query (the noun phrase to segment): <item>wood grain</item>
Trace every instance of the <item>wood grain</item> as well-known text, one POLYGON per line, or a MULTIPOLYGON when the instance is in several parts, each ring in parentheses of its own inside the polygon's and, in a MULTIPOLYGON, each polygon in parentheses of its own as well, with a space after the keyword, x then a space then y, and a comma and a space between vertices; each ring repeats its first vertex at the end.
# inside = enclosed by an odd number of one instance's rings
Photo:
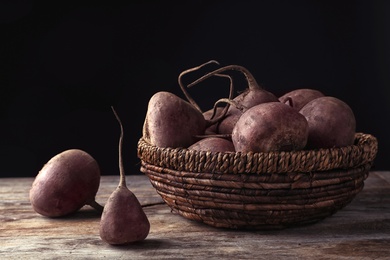
MULTIPOLYGON (((98 235, 99 215, 87 205, 74 215, 65 218, 53 219, 44 217, 34 212, 29 202, 28 194, 33 178, 0 178, 0 259, 174 259, 305 259, 390 259, 390 172, 371 172, 365 183, 365 187, 349 205, 332 216, 318 223, 306 226, 275 231, 242 231, 218 229, 185 219, 172 213, 167 205, 161 204, 162 200, 153 188, 145 175, 128 176, 128 185, 143 205, 150 205, 144 208, 151 223, 151 232, 145 241, 122 247, 116 247, 105 244, 98 235)), ((96 200, 103 205, 118 183, 119 176, 103 176, 96 200)))

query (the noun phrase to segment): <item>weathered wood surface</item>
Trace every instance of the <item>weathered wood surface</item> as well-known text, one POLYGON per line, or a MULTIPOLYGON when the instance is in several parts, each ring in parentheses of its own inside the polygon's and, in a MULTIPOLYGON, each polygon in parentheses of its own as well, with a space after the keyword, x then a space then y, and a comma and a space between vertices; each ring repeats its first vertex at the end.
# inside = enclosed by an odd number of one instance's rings
MULTIPOLYGON (((28 194, 33 178, 8 178, 0 179, 0 259, 184 259, 188 258, 195 259, 390 259, 390 172, 371 172, 363 190, 349 205, 331 217, 312 225, 275 231, 239 231, 218 229, 188 220, 172 213, 166 205, 160 204, 161 200, 145 176, 128 176, 129 186, 143 204, 158 204, 144 208, 151 223, 151 231, 146 241, 122 247, 116 247, 105 244, 98 235, 99 215, 87 206, 73 216, 61 219, 48 219, 34 212, 28 200, 28 194)), ((97 199, 103 205, 118 183, 118 176, 103 176, 97 199)))

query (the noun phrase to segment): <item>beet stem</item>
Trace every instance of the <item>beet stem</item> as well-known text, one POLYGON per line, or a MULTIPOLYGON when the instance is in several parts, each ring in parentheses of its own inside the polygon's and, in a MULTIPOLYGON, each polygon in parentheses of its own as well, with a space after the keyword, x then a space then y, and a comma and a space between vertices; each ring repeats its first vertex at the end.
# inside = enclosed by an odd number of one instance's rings
POLYGON ((86 204, 90 206, 96 210, 101 214, 103 211, 104 207, 98 203, 94 200, 86 204))
POLYGON ((205 135, 195 135, 195 138, 202 139, 211 137, 222 138, 226 139, 231 140, 231 134, 207 134, 205 135))
POLYGON ((187 87, 191 87, 208 78, 216 74, 227 71, 228 70, 235 70, 241 72, 245 77, 248 83, 248 88, 252 90, 255 89, 259 89, 260 87, 257 82, 256 80, 250 71, 244 67, 237 65, 229 65, 215 70, 205 75, 193 82, 188 85, 187 87))
POLYGON ((195 108, 201 112, 202 112, 201 108, 199 106, 196 102, 190 95, 184 86, 182 82, 182 77, 187 74, 194 71, 198 70, 207 65, 213 63, 219 65, 219 62, 214 60, 211 60, 207 62, 200 65, 186 70, 180 73, 178 77, 178 83, 183 92, 187 99, 195 108))
POLYGON ((119 143, 119 166, 120 176, 119 187, 127 187, 126 182, 125 174, 122 157, 123 136, 123 126, 121 121, 113 106, 111 106, 113 112, 120 126, 120 130, 121 130, 120 134, 119 143))
POLYGON ((285 103, 284 101, 285 104, 291 106, 289 107, 294 107, 294 103, 292 98, 289 96, 288 98, 287 96, 285 103))
POLYGON ((163 201, 159 202, 151 203, 145 203, 141 205, 142 208, 155 206, 158 205, 162 205, 167 204, 163 201))
MULTIPOLYGON (((230 105, 228 102, 226 105, 219 116, 216 118, 214 118, 216 114, 217 110, 217 106, 215 104, 213 108, 213 113, 209 120, 207 121, 207 125, 209 126, 221 121, 226 115, 230 106, 230 105)), ((230 82, 230 85, 229 90, 230 88, 229 95, 229 99, 232 99, 234 94, 234 86, 233 81, 231 76, 223 74, 215 74, 215 76, 224 77, 229 78, 230 82)))
POLYGON ((220 99, 219 100, 215 102, 214 107, 214 108, 220 103, 226 103, 234 107, 242 112, 244 112, 249 109, 247 107, 240 104, 236 101, 233 99, 222 98, 220 99))

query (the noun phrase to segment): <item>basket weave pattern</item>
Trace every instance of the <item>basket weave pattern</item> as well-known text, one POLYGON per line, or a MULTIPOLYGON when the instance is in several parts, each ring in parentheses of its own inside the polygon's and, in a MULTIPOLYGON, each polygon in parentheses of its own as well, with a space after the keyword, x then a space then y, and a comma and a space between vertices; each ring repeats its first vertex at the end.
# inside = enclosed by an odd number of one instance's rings
POLYGON ((377 139, 371 135, 359 133, 356 137, 355 144, 347 147, 326 149, 285 152, 253 153, 217 153, 193 151, 181 148, 160 148, 151 145, 141 138, 138 144, 138 155, 141 160, 141 171, 148 176, 152 184, 163 199, 173 210, 186 218, 202 222, 215 227, 258 229, 273 229, 315 222, 331 215, 352 201, 355 195, 361 191, 377 152, 377 139))

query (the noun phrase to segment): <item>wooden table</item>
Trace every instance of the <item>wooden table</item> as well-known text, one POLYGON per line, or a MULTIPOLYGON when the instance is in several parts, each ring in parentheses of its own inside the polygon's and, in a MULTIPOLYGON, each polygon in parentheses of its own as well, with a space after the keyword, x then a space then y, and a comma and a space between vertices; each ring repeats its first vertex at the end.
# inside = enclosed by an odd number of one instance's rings
MULTIPOLYGON (((196 259, 343 259, 390 259, 390 172, 371 172, 365 183, 365 187, 349 205, 331 217, 312 225, 275 231, 239 231, 218 229, 185 219, 178 215, 173 214, 165 204, 161 204, 161 199, 144 175, 127 176, 128 186, 136 195, 142 204, 156 204, 144 208, 151 223, 151 230, 146 240, 135 244, 119 247, 110 246, 101 240, 98 233, 99 223, 99 215, 87 206, 72 216, 60 219, 52 219, 44 217, 34 212, 29 202, 28 194, 33 178, 4 178, 0 180, 0 259, 183 259, 187 258, 196 259)), ((96 201, 103 204, 117 185, 119 177, 115 176, 103 176, 96 201)))

